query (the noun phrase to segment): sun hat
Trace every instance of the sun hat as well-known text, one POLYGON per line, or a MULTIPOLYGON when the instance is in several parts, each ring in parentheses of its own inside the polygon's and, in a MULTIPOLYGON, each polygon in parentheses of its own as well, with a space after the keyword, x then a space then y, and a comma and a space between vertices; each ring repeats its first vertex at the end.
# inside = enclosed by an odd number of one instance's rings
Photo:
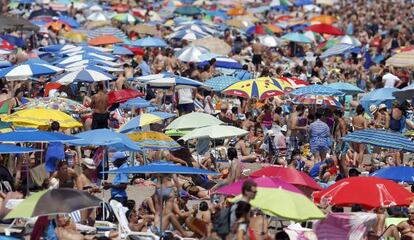
POLYGON ((369 108, 369 109, 371 113, 372 114, 373 114, 378 110, 377 106, 373 105, 372 104, 369 108))
POLYGON ((82 158, 81 160, 83 165, 87 167, 89 169, 96 169, 96 167, 93 159, 89 158, 82 158))

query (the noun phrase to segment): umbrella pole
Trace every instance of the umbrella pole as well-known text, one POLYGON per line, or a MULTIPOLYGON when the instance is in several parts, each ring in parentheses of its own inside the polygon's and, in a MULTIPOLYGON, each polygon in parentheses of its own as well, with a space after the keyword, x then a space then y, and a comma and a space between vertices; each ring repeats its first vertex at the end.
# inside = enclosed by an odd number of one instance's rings
MULTIPOLYGON (((109 158, 108 155, 108 149, 109 148, 105 147, 104 152, 104 157, 102 165, 102 177, 101 186, 103 182, 105 174, 104 175, 105 167, 105 162, 106 164, 109 158)), ((102 212, 103 219, 101 220, 105 221, 106 217, 105 210, 105 191, 102 191, 102 197, 103 201, 102 212)))
POLYGON ((162 239, 163 233, 162 225, 163 217, 163 194, 162 196, 163 188, 163 176, 161 173, 160 182, 160 205, 161 203, 160 208, 160 239, 162 239))

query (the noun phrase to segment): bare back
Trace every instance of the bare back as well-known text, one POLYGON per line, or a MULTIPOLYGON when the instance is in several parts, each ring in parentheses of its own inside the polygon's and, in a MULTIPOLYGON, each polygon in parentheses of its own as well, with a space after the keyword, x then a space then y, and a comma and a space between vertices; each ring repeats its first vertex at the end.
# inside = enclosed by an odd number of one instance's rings
POLYGON ((98 93, 92 96, 91 108, 92 108, 95 113, 106 113, 108 108, 108 95, 102 91, 99 91, 98 93))

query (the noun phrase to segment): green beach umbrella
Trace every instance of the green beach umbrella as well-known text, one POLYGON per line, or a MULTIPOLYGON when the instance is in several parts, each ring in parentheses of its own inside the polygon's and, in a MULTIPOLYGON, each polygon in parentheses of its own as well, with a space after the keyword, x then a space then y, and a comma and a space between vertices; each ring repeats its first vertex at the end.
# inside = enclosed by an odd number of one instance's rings
POLYGON ((193 6, 182 6, 184 7, 180 7, 175 10, 174 13, 183 15, 190 16, 198 15, 202 13, 202 10, 200 8, 193 6))
MULTIPOLYGON (((268 215, 273 216, 279 217, 283 219, 291 220, 296 221, 305 221, 313 219, 321 219, 325 218, 323 212, 310 200, 304 195, 292 192, 282 189, 259 188, 255 199, 250 202, 252 206, 260 209, 268 215)), ((231 201, 234 202, 241 198, 241 194, 231 201)))
POLYGON ((217 118, 211 115, 203 113, 197 112, 191 112, 193 113, 186 114, 179 117, 171 122, 166 128, 166 130, 175 129, 175 130, 190 129, 200 128, 210 126, 217 126, 223 124, 223 122, 217 118))
POLYGON ((193 139, 207 138, 212 139, 221 139, 239 136, 247 135, 249 133, 248 131, 232 126, 220 125, 218 126, 211 126, 199 128, 197 128, 193 130, 189 133, 185 135, 181 138, 182 140, 187 141, 193 139))
POLYGON ((79 210, 97 207, 103 201, 85 191, 78 190, 67 188, 59 188, 61 189, 56 189, 41 191, 33 194, 20 203, 10 212, 6 215, 5 219, 20 218, 30 218, 39 216, 43 216, 70 213, 79 210))
POLYGON ((137 18, 131 14, 127 13, 121 13, 114 15, 112 18, 120 22, 125 23, 133 23, 137 22, 137 18))
POLYGON ((303 34, 296 32, 292 33, 288 33, 282 36, 281 39, 291 42, 304 43, 312 43, 312 40, 307 37, 303 34))

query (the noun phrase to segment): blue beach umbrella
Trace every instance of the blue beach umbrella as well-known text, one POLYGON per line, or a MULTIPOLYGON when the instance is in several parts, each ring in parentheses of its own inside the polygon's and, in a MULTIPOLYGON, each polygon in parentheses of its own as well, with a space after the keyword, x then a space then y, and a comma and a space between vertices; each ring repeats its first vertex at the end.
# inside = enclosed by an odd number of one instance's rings
POLYGON ((0 153, 2 154, 11 153, 27 153, 39 151, 43 151, 40 149, 38 149, 26 147, 20 147, 15 145, 7 144, 0 144, 0 153))
POLYGON ((370 92, 364 95, 360 100, 361 105, 366 109, 364 110, 368 110, 370 105, 378 105, 382 103, 386 104, 389 109, 392 105, 392 101, 396 99, 393 93, 400 91, 399 89, 395 88, 381 88, 370 92))
POLYGON ((122 46, 115 45, 113 48, 113 52, 112 53, 116 55, 134 55, 134 53, 130 50, 129 49, 122 46))
POLYGON ((343 92, 323 85, 315 84, 316 85, 311 85, 303 87, 302 87, 291 92, 292 95, 306 95, 304 94, 319 95, 338 96, 343 96, 344 94, 343 92))
POLYGON ((207 80, 204 84, 209 87, 215 91, 220 92, 228 87, 233 84, 240 81, 237 78, 229 76, 219 76, 207 80))
POLYGON ((353 142, 367 144, 384 148, 395 149, 410 152, 414 152, 414 143, 409 139, 398 133, 385 130, 375 129, 364 129, 366 130, 355 131, 349 134, 342 138, 344 142, 353 142))
POLYGON ((96 129, 94 130, 86 131, 75 135, 73 135, 79 139, 68 142, 73 145, 84 146, 103 146, 116 149, 119 151, 132 151, 136 152, 141 150, 136 143, 131 140, 124 134, 115 132, 108 129, 96 129))
POLYGON ((398 182, 403 182, 407 183, 412 184, 414 183, 414 169, 413 167, 405 166, 395 166, 391 167, 385 167, 376 171, 370 175, 377 177, 392 180, 398 182))
POLYGON ((0 38, 1 38, 5 40, 11 44, 12 45, 22 48, 24 48, 26 45, 25 41, 21 38, 20 38, 12 35, 6 34, 8 35, 1 35, 0 38))
POLYGON ((36 129, 30 128, 17 128, 16 131, 0 134, 0 142, 34 142, 32 143, 41 142, 66 142, 74 140, 78 140, 79 138, 61 133, 59 132, 53 132, 41 131, 36 129))
POLYGON ((92 39, 103 35, 112 35, 114 36, 122 39, 127 38, 127 37, 124 32, 117 28, 111 27, 107 26, 109 27, 104 27, 98 28, 92 31, 90 31, 87 33, 88 39, 92 39))
MULTIPOLYGON (((120 129, 120 133, 125 133, 138 129, 141 125, 142 127, 141 120, 142 115, 141 115, 138 116, 133 118, 125 124, 121 130, 120 129)), ((156 111, 148 113, 156 116, 160 118, 160 120, 164 120, 170 118, 176 117, 176 115, 174 114, 163 112, 159 112, 156 111)))
POLYGON ((116 59, 116 57, 112 57, 110 56, 92 52, 87 52, 82 54, 70 56, 56 61, 54 63, 55 65, 62 66, 66 64, 77 62, 83 60, 95 60, 112 61, 116 59))
POLYGON ((397 99, 405 100, 406 99, 413 99, 414 97, 414 83, 412 84, 410 84, 410 85, 403 88, 399 91, 396 91, 392 93, 397 99))
POLYGON ((77 47, 76 45, 68 44, 57 44, 55 45, 51 45, 39 48, 39 50, 47 52, 58 52, 67 50, 72 49, 77 47))
POLYGON ((292 42, 303 43, 312 43, 312 40, 307 37, 303 34, 296 32, 292 32, 294 33, 288 33, 282 36, 281 39, 292 42))
POLYGON ((321 54, 321 58, 325 58, 333 56, 345 54, 347 53, 354 48, 355 48, 355 46, 351 44, 341 43, 333 46, 326 50, 321 54))
POLYGON ((338 83, 332 83, 327 85, 327 86, 340 91, 346 94, 347 95, 354 95, 359 93, 363 93, 364 91, 356 86, 348 83, 336 82, 338 83))
POLYGON ((192 87, 196 88, 199 87, 204 86, 204 84, 198 81, 190 79, 185 77, 179 76, 169 72, 165 72, 165 73, 149 75, 141 77, 136 78, 136 81, 137 80, 148 86, 154 87, 165 88, 176 86, 176 88, 185 88, 192 87))
POLYGON ((70 27, 75 28, 79 28, 80 26, 80 24, 73 18, 68 16, 62 15, 60 16, 59 16, 58 20, 63 21, 61 22, 67 23, 70 27))
POLYGON ((4 77, 10 80, 22 80, 26 79, 30 77, 35 77, 45 75, 49 75, 58 73, 63 72, 64 69, 48 64, 47 64, 40 62, 36 62, 36 60, 32 60, 34 61, 27 61, 21 64, 5 68, 0 70, 0 77, 4 77))
POLYGON ((165 41, 159 38, 153 37, 146 37, 135 41, 133 41, 131 45, 141 47, 167 47, 168 45, 165 41))
POLYGON ((219 173, 207 170, 202 169, 183 166, 174 164, 174 163, 166 161, 157 161, 146 165, 138 166, 134 166, 113 170, 112 170, 107 173, 116 174, 120 173, 131 174, 185 174, 198 175, 196 174, 203 175, 219 175, 219 173))
POLYGON ((125 109, 133 109, 133 108, 137 109, 151 107, 152 105, 150 102, 142 98, 138 97, 136 98, 130 99, 125 102, 120 104, 120 108, 125 109))
POLYGON ((84 69, 82 70, 66 73, 56 77, 53 81, 53 82, 57 82, 61 84, 66 85, 76 82, 88 82, 92 83, 93 82, 106 81, 114 79, 115 78, 111 75, 103 71, 104 70, 100 71, 97 69, 84 69))

